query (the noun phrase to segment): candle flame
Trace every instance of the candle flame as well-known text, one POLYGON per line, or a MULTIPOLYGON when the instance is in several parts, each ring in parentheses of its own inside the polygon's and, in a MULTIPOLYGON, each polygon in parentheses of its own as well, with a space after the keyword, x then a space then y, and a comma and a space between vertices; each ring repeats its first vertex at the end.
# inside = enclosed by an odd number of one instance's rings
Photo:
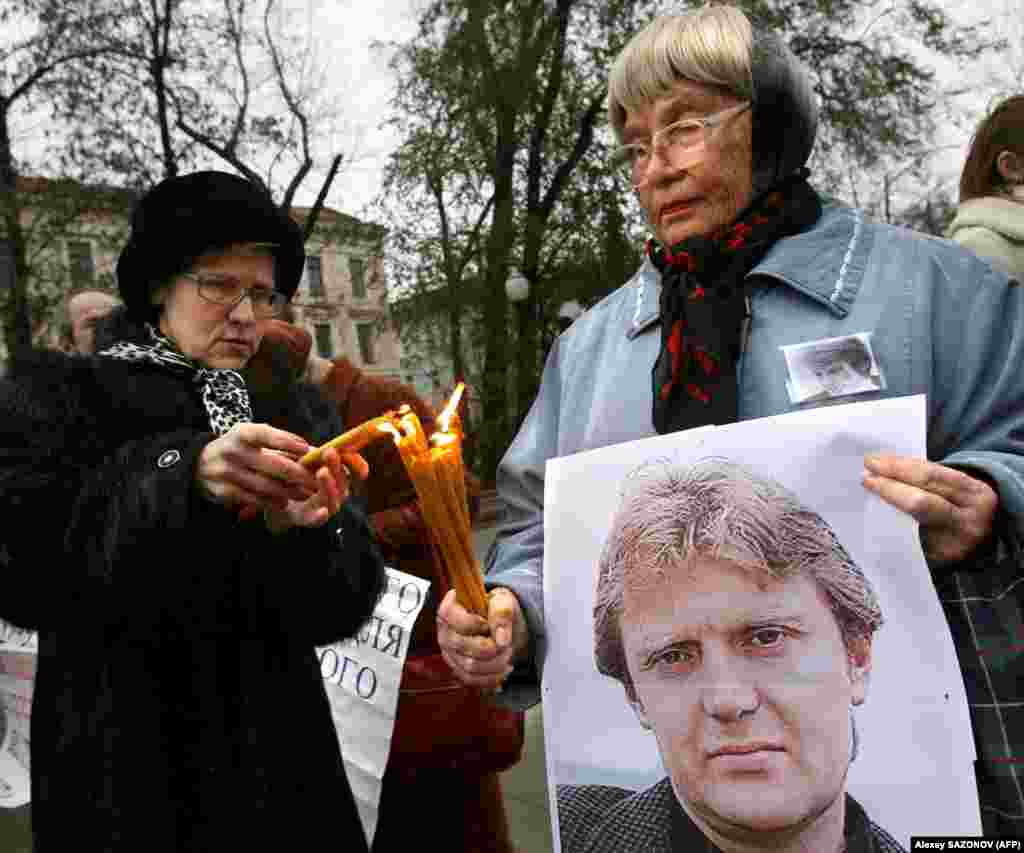
POLYGON ((450 421, 456 410, 465 388, 465 383, 460 381, 437 419, 441 432, 448 433, 450 421))
POLYGON ((386 423, 384 424, 379 424, 377 428, 380 432, 387 433, 391 435, 396 445, 400 444, 401 434, 391 423, 386 423))

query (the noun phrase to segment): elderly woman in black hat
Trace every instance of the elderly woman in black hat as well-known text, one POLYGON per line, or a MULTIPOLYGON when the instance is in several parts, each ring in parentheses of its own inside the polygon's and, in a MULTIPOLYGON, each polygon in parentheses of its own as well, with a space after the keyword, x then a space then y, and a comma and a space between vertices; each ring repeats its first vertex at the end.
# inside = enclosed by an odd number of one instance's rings
MULTIPOLYGON (((490 612, 486 621, 463 610, 450 595, 439 607, 439 644, 454 672, 468 684, 487 687, 513 676, 497 698, 507 704, 535 702, 546 651, 543 602, 545 462, 550 458, 681 430, 764 417, 825 405, 924 393, 928 407, 927 458, 906 458, 880 452, 865 456, 864 487, 919 522, 923 550, 947 610, 969 686, 983 685, 981 644, 1012 646, 1015 618, 970 611, 1019 588, 1024 516, 1024 289, 955 245, 870 221, 862 212, 818 195, 805 168, 816 136, 817 112, 811 79, 778 35, 734 6, 715 4, 655 19, 630 41, 614 63, 609 78, 608 119, 619 144, 613 161, 646 212, 652 233, 643 264, 633 277, 561 334, 548 358, 539 395, 497 471, 497 485, 506 513, 487 561, 490 612), (862 350, 870 357, 850 370, 846 353, 862 350), (999 627, 979 645, 977 624, 999 627)), ((1008 757, 998 702, 1017 700, 1016 681, 1006 678, 997 697, 980 688, 971 696, 979 756, 1003 780, 1008 757)), ((983 789, 987 829, 998 834, 997 812, 1021 814, 1020 786, 1003 797, 983 789)))
POLYGON ((371 613, 384 583, 383 567, 364 520, 347 505, 349 470, 367 474, 361 458, 330 453, 315 474, 299 465, 296 457, 340 428, 312 388, 292 383, 283 354, 280 369, 246 377, 246 365, 260 346, 265 322, 282 308, 297 288, 304 258, 300 229, 251 183, 227 173, 202 172, 165 180, 140 201, 116 271, 124 304, 97 333, 98 353, 90 357, 45 353, 15 367, 0 385, 0 542, 18 571, 6 578, 0 616, 40 631, 40 659, 33 709, 33 802, 35 850, 209 851, 290 849, 292 828, 322 824, 346 851, 367 849, 322 686, 314 646, 351 637, 371 613))

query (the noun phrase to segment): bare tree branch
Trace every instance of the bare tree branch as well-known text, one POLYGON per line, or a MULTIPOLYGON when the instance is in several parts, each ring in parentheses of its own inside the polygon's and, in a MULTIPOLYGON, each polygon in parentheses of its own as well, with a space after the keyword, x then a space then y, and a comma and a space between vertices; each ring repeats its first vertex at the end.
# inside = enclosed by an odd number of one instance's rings
POLYGON ((309 119, 300 99, 289 85, 280 52, 271 31, 270 20, 275 0, 267 0, 264 13, 264 31, 267 42, 267 48, 273 65, 277 87, 291 115, 300 127, 301 159, 300 165, 285 190, 281 204, 284 209, 290 208, 296 192, 312 167, 309 125, 309 119))
POLYGON ((315 227, 330 187, 342 162, 342 155, 336 155, 314 203, 307 217, 304 229, 303 240, 307 242, 315 227))
POLYGON ((603 108, 605 94, 603 90, 591 100, 579 123, 579 129, 574 146, 568 157, 558 167, 539 208, 545 218, 549 215, 567 183, 572 173, 592 144, 595 126, 603 108))
POLYGON ((3 100, 3 106, 6 112, 10 105, 26 95, 45 78, 64 65, 99 56, 109 52, 109 48, 102 47, 93 49, 74 51, 36 68, 8 95, 3 100))
POLYGON ((231 43, 233 56, 240 81, 241 94, 236 97, 236 103, 238 107, 226 147, 232 153, 236 152, 245 129, 251 94, 249 74, 243 53, 244 43, 242 22, 245 11, 245 0, 237 0, 237 13, 233 12, 231 0, 223 0, 226 17, 227 34, 231 43))

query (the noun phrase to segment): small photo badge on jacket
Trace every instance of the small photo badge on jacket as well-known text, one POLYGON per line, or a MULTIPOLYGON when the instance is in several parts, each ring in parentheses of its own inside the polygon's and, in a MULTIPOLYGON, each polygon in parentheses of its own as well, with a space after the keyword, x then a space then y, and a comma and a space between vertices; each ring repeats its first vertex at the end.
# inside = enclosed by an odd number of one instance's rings
POLYGON ((788 371, 787 389, 791 402, 795 404, 838 398, 880 390, 886 388, 885 378, 874 354, 871 342, 872 332, 857 334, 780 347, 785 357, 788 371))

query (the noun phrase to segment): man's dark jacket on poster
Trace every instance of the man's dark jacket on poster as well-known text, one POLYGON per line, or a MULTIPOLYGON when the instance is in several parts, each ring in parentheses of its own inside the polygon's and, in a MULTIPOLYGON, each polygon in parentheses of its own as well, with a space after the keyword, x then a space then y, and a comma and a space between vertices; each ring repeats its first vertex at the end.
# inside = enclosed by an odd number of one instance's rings
MULTIPOLYGON (((640 792, 610 786, 594 785, 558 786, 558 814, 562 853, 694 853, 719 853, 718 848, 713 845, 679 805, 669 779, 665 779, 640 792)), ((844 829, 845 853, 904 853, 903 848, 883 829, 871 821, 856 800, 846 794, 846 816, 844 829)))
MULTIPOLYGON (((246 521, 200 495, 194 481, 200 451, 215 437, 192 379, 147 363, 41 352, 11 369, 0 385, 0 544, 9 554, 0 617, 40 632, 39 663, 32 714, 32 798, 36 853, 70 851, 250 851, 294 849, 310 831, 331 839, 337 850, 367 850, 345 770, 313 647, 351 637, 370 615, 384 585, 383 567, 364 520, 347 506, 324 526, 270 535, 261 517, 246 521)), ((249 381, 254 418, 318 442, 339 429, 337 422, 314 421, 315 391, 280 374, 249 381)))

